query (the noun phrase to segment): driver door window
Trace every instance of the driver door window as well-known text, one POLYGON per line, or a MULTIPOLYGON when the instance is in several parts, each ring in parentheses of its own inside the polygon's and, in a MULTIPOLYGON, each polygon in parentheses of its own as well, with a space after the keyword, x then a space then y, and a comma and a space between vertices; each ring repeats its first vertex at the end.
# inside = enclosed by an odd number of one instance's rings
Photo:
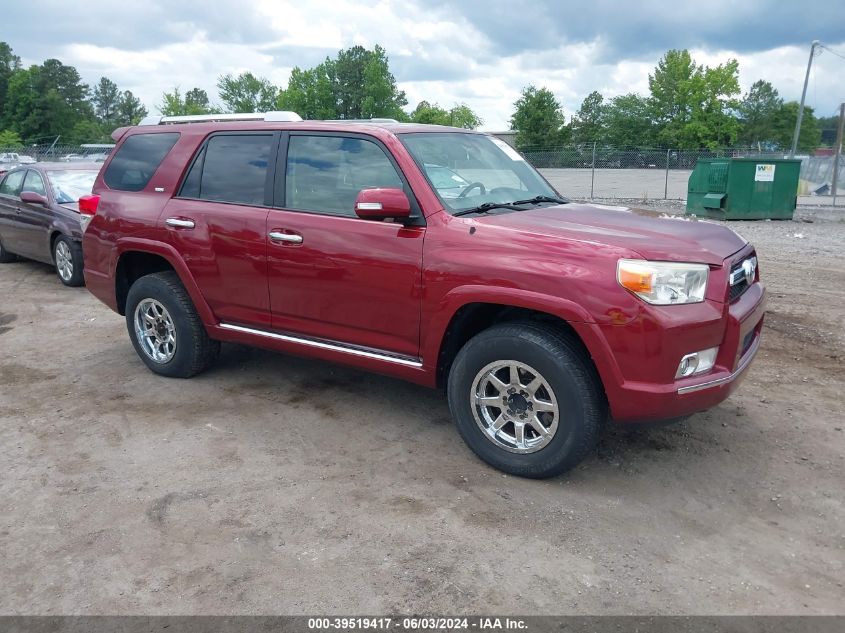
POLYGON ((285 207, 289 209, 355 217, 354 204, 357 195, 363 188, 403 188, 403 183, 390 160, 376 143, 361 138, 345 137, 291 135, 287 158, 285 207))
POLYGON ((22 170, 21 171, 13 172, 8 174, 0 186, 0 195, 18 197, 21 190, 21 187, 26 171, 22 170))
POLYGON ((33 170, 28 170, 23 186, 21 190, 34 192, 46 197, 46 190, 42 176, 37 172, 33 170))

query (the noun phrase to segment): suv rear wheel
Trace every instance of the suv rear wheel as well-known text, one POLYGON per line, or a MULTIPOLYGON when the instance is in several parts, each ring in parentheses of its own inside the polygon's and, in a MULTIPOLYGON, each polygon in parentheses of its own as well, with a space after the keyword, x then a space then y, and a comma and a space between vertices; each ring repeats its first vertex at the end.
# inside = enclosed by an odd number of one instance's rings
POLYGON ((595 445, 607 416, 607 409, 600 381, 586 353, 566 335, 551 327, 532 322, 515 322, 495 326, 482 332, 467 342, 458 354, 450 370, 448 384, 448 397, 451 412, 461 435, 471 449, 483 460, 502 471, 523 477, 542 478, 554 476, 576 466, 595 445))
POLYGON ((134 348, 147 367, 155 373, 169 377, 188 378, 206 369, 216 359, 221 345, 209 337, 187 292, 175 272, 161 272, 142 277, 133 283, 127 296, 126 313, 126 323, 134 348))

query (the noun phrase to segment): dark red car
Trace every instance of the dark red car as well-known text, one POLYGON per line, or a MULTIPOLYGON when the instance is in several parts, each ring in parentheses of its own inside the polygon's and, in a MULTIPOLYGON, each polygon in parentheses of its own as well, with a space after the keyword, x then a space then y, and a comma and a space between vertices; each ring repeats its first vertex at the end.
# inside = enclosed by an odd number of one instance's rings
POLYGON ((84 282, 81 244, 84 218, 78 211, 79 197, 90 193, 100 166, 95 164, 77 163, 71 165, 64 163, 35 163, 20 166, 9 171, 0 181, 0 263, 7 263, 19 256, 54 265, 61 282, 69 286, 81 286, 84 282))
POLYGON ((447 390, 451 411, 463 438, 480 457, 505 472, 543 478, 571 468, 590 450, 608 416, 621 423, 676 418, 717 405, 735 389, 758 349, 765 301, 754 248, 734 232, 717 224, 627 209, 567 202, 517 152, 492 136, 458 129, 380 121, 303 122, 283 113, 269 113, 261 120, 182 122, 159 118, 114 134, 118 144, 82 206, 83 213, 95 213, 84 236, 85 274, 89 290, 125 318, 133 345, 150 370, 166 376, 189 377, 209 366, 224 340, 343 363, 447 390))

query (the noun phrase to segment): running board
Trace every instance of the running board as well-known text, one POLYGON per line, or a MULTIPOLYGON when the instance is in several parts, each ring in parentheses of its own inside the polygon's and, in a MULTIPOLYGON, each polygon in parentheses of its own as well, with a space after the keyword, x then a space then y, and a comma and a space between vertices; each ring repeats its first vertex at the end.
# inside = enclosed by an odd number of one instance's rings
POLYGON ((222 323, 218 325, 221 329, 263 337, 275 340, 302 345, 315 348, 339 352, 370 359, 394 363, 408 367, 421 368, 422 364, 421 359, 384 352, 373 351, 350 345, 334 342, 328 342, 323 340, 299 337, 288 334, 282 334, 235 325, 222 323))

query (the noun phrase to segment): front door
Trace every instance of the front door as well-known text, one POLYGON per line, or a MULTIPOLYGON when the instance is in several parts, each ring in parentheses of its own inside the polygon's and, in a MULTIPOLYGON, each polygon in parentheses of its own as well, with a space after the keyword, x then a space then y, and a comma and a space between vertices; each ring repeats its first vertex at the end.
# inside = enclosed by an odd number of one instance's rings
MULTIPOLYGON (((21 202, 17 218, 18 222, 20 253, 44 262, 52 262, 53 255, 50 251, 49 229, 51 225, 52 213, 47 204, 21 202)), ((27 171, 21 192, 29 191, 42 195, 47 200, 48 196, 43 178, 37 171, 31 169, 27 171)))
POLYGON ((8 172, 0 184, 0 237, 6 250, 24 255, 23 234, 20 221, 21 203, 19 196, 27 170, 20 170, 8 172))
POLYGON ((269 212, 267 228, 268 238, 269 291, 273 326, 275 330, 416 358, 419 354, 420 292, 424 226, 406 226, 397 223, 359 219, 354 212, 354 200, 361 189, 372 187, 399 187, 412 194, 382 146, 362 136, 306 133, 291 133, 285 161, 280 159, 276 193, 283 192, 285 202, 269 212))

